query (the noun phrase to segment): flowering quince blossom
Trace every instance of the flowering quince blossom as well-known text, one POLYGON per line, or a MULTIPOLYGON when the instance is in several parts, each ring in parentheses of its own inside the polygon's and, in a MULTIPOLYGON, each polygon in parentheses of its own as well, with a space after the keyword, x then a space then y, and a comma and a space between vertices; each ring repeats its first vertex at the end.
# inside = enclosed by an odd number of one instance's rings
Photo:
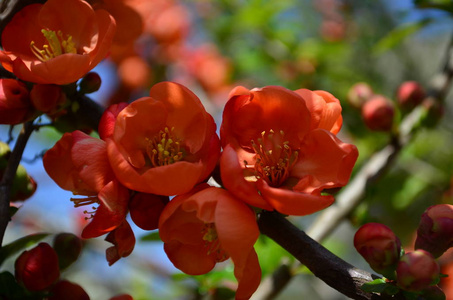
POLYGON ((129 198, 129 190, 123 186, 116 180, 107 158, 106 149, 106 145, 104 141, 89 136, 79 131, 75 131, 72 133, 67 133, 58 141, 54 147, 47 151, 43 158, 44 167, 49 175, 61 188, 71 191, 76 195, 82 195, 87 197, 81 198, 75 198, 71 199, 74 203, 76 207, 86 205, 100 205, 92 212, 84 211, 90 215, 91 221, 84 229, 82 233, 82 238, 90 238, 102 235, 115 229, 121 225, 126 217, 129 198))
POLYGON ((76 81, 97 65, 108 54, 115 32, 115 19, 106 11, 101 9, 95 10, 86 2, 82 0, 50 0, 43 4, 32 4, 25 7, 14 16, 4 29, 2 35, 2 44, 4 51, 0 52, 0 61, 5 69, 13 73, 22 80, 45 84, 57 84, 62 85, 71 83, 76 81))
POLYGON ((250 205, 268 210, 276 210, 287 215, 307 215, 328 207, 335 200, 332 195, 321 195, 322 190, 344 186, 348 181, 358 155, 357 148, 338 139, 335 134, 340 130, 342 124, 340 103, 331 94, 321 91, 298 90, 294 92, 278 86, 270 86, 249 90, 240 86, 233 90, 225 107, 220 132, 223 151, 220 163, 222 181, 225 187, 236 196, 250 205))
POLYGON ((207 273, 214 267, 216 263, 231 258, 235 266, 234 274, 238 281, 238 286, 235 299, 249 299, 260 283, 261 271, 256 253, 253 246, 259 235, 259 231, 253 211, 242 202, 237 200, 226 190, 202 184, 194 188, 191 192, 176 196, 165 208, 161 215, 159 222, 159 233, 164 245, 164 249, 172 263, 178 268, 189 275, 198 275, 207 273))
POLYGON ((106 139, 109 161, 116 176, 122 184, 132 190, 148 193, 169 196, 188 192, 197 184, 208 178, 215 166, 220 155, 220 145, 213 118, 205 110, 199 99, 187 88, 179 84, 171 82, 162 82, 153 86, 150 91, 150 97, 143 97, 131 103, 118 114, 113 131, 113 135, 106 139))

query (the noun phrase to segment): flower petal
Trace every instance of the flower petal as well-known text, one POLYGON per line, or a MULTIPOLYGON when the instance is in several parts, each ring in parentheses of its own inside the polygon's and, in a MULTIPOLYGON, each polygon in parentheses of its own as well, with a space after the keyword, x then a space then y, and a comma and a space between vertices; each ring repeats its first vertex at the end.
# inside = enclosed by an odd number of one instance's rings
POLYGON ((290 175, 300 178, 307 176, 310 178, 309 183, 304 187, 298 186, 297 190, 303 192, 312 193, 316 191, 320 191, 326 188, 331 188, 340 187, 346 185, 349 180, 350 176, 358 155, 357 148, 351 144, 344 143, 331 133, 322 129, 316 129, 309 134, 304 141, 299 154, 299 161, 293 168, 290 175))
POLYGON ((257 185, 264 199, 269 202, 269 204, 279 212, 284 214, 301 216, 308 215, 328 207, 334 202, 334 197, 329 195, 327 196, 315 195, 307 193, 288 190, 270 187, 265 181, 261 179, 257 181, 257 185))
POLYGON ((111 181, 102 189, 98 195, 98 199, 100 200, 100 204, 96 211, 92 220, 84 229, 82 233, 82 238, 93 238, 104 234, 113 230, 122 224, 126 217, 127 213, 127 207, 129 199, 129 191, 116 181, 111 181))
POLYGON ((253 206, 269 210, 272 210, 272 206, 263 199, 258 193, 258 191, 255 187, 254 183, 245 180, 243 170, 240 165, 237 154, 231 146, 227 145, 223 151, 220 161, 221 178, 225 187, 237 197, 243 201, 253 206))

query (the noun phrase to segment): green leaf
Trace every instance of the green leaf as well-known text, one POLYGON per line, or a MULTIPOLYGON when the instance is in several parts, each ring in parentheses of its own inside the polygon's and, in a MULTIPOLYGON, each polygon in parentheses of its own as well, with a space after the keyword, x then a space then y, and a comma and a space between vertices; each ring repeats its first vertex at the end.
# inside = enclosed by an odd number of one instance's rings
POLYGON ((417 22, 404 25, 393 30, 380 40, 378 42, 373 50, 373 55, 379 55, 393 48, 399 44, 403 39, 416 32, 432 22, 432 19, 423 19, 417 22))
POLYGON ((35 234, 26 236, 19 239, 7 245, 3 246, 0 250, 0 265, 9 257, 29 246, 35 243, 36 243, 49 235, 50 234, 44 233, 38 233, 40 234, 35 234))
POLYGON ((376 279, 370 282, 368 282, 362 285, 361 288, 363 291, 371 293, 371 292, 380 293, 384 291, 387 287, 387 283, 385 279, 383 278, 378 278, 380 279, 376 279))
POLYGON ((38 299, 38 297, 33 295, 23 287, 17 283, 13 275, 6 271, 1 273, 0 274, 0 299, 21 300, 25 300, 38 299))
POLYGON ((9 213, 11 219, 15 214, 16 214, 19 209, 19 208, 14 206, 10 206, 9 209, 9 213))
POLYGON ((417 7, 420 8, 435 8, 447 11, 448 12, 453 13, 453 4, 451 0, 415 0, 414 2, 417 7))
POLYGON ((158 231, 154 231, 145 235, 140 238, 141 241, 150 242, 161 241, 158 231))

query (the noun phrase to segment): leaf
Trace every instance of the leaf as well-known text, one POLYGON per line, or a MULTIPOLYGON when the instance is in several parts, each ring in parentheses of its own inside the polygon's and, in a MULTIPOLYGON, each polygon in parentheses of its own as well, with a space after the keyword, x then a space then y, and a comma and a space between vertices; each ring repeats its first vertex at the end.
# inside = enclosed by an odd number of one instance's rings
POLYGON ((384 291, 387 287, 387 283, 385 279, 384 278, 380 278, 364 284, 360 287, 363 291, 371 293, 371 292, 380 293, 384 291))
POLYGON ((432 19, 422 19, 422 20, 399 27, 391 31, 384 37, 380 40, 378 42, 373 50, 373 55, 379 55, 393 48, 399 44, 403 39, 416 32, 432 22, 432 19))
POLYGON ((453 13, 453 4, 451 0, 415 0, 414 3, 418 8, 433 8, 440 9, 446 11, 450 13, 453 13))
POLYGON ((150 233, 145 235, 140 238, 141 241, 150 242, 161 241, 158 231, 154 231, 150 233))
POLYGON ((0 274, 0 299, 20 300, 37 299, 34 297, 23 287, 19 285, 16 281, 14 277, 10 272, 5 271, 0 274))
POLYGON ((50 234, 44 233, 40 233, 38 234, 34 234, 23 237, 7 245, 3 246, 0 250, 0 265, 9 257, 29 246, 32 244, 36 243, 49 235, 50 234))

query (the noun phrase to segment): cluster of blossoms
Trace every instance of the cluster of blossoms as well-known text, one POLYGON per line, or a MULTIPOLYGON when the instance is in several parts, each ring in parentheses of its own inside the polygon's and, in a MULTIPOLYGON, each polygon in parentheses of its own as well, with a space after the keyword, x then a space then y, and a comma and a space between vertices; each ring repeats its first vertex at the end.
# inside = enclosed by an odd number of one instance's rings
POLYGON ((303 90, 292 91, 279 87, 267 87, 249 90, 240 86, 232 91, 224 111, 219 140, 213 118, 206 112, 199 99, 184 86, 171 82, 161 82, 152 87, 149 96, 134 101, 111 106, 104 114, 99 125, 100 140, 78 131, 65 134, 57 144, 45 154, 43 160, 46 170, 59 186, 83 197, 72 199, 76 206, 89 205, 94 209, 90 214, 91 221, 82 232, 82 237, 89 238, 109 233, 107 239, 115 245, 106 253, 110 263, 130 254, 134 246, 135 239, 126 218, 128 210, 135 224, 145 230, 158 229, 167 255, 176 267, 188 274, 198 275, 210 271, 216 263, 231 258, 235 265, 235 275, 239 282, 237 298, 249 298, 260 282, 260 270, 256 253, 253 247, 259 235, 255 214, 250 206, 291 215, 307 215, 328 207, 334 200, 333 195, 323 195, 324 190, 343 186, 347 183, 357 156, 356 147, 342 142, 335 136, 342 124, 341 108, 337 99, 327 92, 303 90), (214 171, 219 169, 222 188, 205 183, 214 171))
MULTIPOLYGON (((376 223, 367 223, 358 230, 354 238, 354 245, 357 250, 365 259, 373 270, 383 275, 387 278, 389 285, 418 295, 422 295, 432 299, 445 299, 445 295, 437 285, 440 279, 440 267, 436 259, 453 246, 453 205, 445 204, 441 204, 428 207, 423 214, 418 228, 414 251, 406 253, 402 250, 400 241, 390 228, 382 224, 376 223)), ((398 289, 387 288, 386 293, 397 293, 398 289)))
MULTIPOLYGON (((251 89, 236 87, 230 93, 224 109, 219 138, 213 117, 206 111, 198 97, 183 85, 173 82, 160 82, 151 88, 148 96, 131 102, 115 104, 106 109, 99 123, 99 139, 78 130, 66 133, 43 157, 44 167, 51 178, 62 188, 73 192, 72 201, 76 207, 86 206, 85 214, 90 221, 81 234, 83 238, 92 238, 107 234, 106 240, 114 245, 106 251, 109 264, 129 255, 135 246, 135 237, 127 218, 128 213, 137 226, 145 230, 159 229, 165 252, 176 267, 186 273, 195 275, 207 273, 218 263, 231 258, 235 266, 234 274, 238 281, 236 299, 248 299, 256 289, 262 276, 254 246, 259 234, 255 211, 265 210, 300 216, 311 214, 332 205, 334 198, 328 191, 347 184, 358 155, 357 148, 340 140, 337 135, 342 125, 340 101, 328 92, 303 89, 294 91, 275 86, 251 89)), ((101 0, 92 5, 82 0, 66 0, 63 6, 59 0, 49 0, 44 5, 32 4, 19 11, 5 29, 2 36, 4 51, 0 52, 0 63, 21 80, 3 81, 3 86, 19 85, 0 101, 0 107, 11 108, 8 113, 19 117, 6 124, 16 124, 33 118, 43 112, 49 114, 60 113, 70 100, 65 97, 60 85, 73 85, 105 57, 115 39, 122 40, 115 33, 116 23, 101 0), (25 37, 17 43, 16 35, 25 37), (18 109, 10 103, 23 105, 18 109)))

